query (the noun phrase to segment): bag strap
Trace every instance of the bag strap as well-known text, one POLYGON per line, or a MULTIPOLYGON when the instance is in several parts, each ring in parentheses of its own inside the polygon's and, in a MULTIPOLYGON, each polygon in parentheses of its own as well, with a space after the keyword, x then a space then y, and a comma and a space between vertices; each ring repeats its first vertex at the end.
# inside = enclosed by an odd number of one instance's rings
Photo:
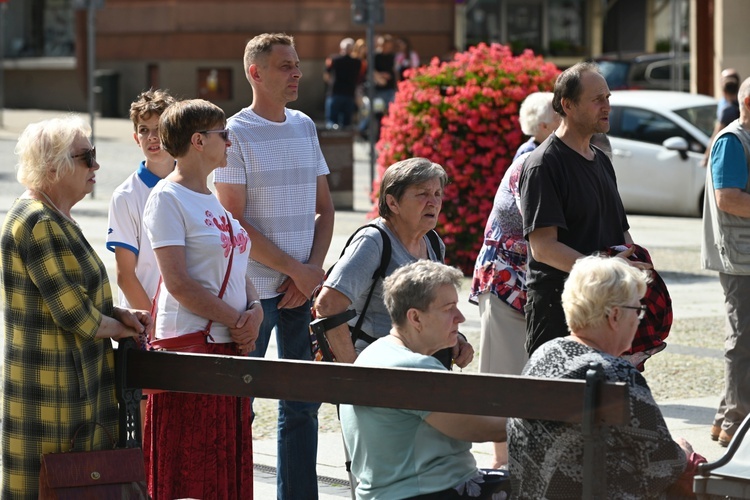
POLYGON ((426 235, 429 241, 435 255, 438 259, 440 263, 444 263, 444 255, 441 248, 440 243, 440 239, 436 231, 434 229, 429 231, 426 235))
POLYGON ((357 341, 363 334, 361 328, 376 285, 379 279, 385 279, 386 271, 391 259, 391 251, 392 251, 390 238, 384 230, 375 224, 369 224, 359 229, 366 227, 373 227, 379 231, 381 235, 383 243, 383 251, 381 255, 381 260, 380 265, 373 275, 372 282, 365 302, 351 336, 354 345, 357 341))
MULTIPOLYGON (((229 243, 230 245, 230 249, 228 262, 222 285, 218 293, 218 298, 222 299, 228 284, 228 282, 231 271, 234 253, 234 237, 231 218, 225 210, 225 212, 230 239, 229 243)), ((205 335, 213 340, 210 334, 210 330, 213 322, 213 320, 209 320, 205 329, 205 335)))
POLYGON ((70 441, 71 445, 71 450, 69 451, 74 451, 75 447, 75 442, 77 438, 78 434, 84 427, 91 426, 97 426, 101 427, 103 431, 108 437, 112 444, 112 449, 114 449, 118 446, 116 441, 108 429, 103 425, 98 422, 90 422, 79 425, 70 441))
MULTIPOLYGON (((218 293, 218 298, 221 299, 225 292, 231 271, 234 252, 234 236, 230 215, 225 211, 230 239, 230 251, 227 266, 222 285, 218 293)), ((162 281, 162 277, 160 274, 156 292, 152 301, 151 310, 152 321, 156 318, 158 298, 159 297, 162 281)), ((209 320, 203 331, 205 335, 212 339, 210 332, 213 320, 209 320)), ((153 341, 154 329, 152 329, 150 334, 149 341, 153 341)))

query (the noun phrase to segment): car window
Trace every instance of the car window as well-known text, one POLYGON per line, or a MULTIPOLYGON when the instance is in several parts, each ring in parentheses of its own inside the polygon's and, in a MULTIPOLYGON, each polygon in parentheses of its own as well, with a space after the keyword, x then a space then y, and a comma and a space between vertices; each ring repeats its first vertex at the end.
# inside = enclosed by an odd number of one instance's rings
POLYGON ((607 83, 610 90, 627 89, 628 87, 628 73, 630 64, 626 62, 601 60, 597 62, 599 68, 607 83))
MULTIPOLYGON (((672 71, 673 61, 662 61, 660 62, 652 63, 648 68, 645 75, 647 80, 655 80, 659 81, 670 82, 672 77, 672 71)), ((682 76, 683 80, 689 80, 689 62, 682 62, 682 76)))
POLYGON ((703 105, 673 111, 678 115, 690 123, 703 132, 706 136, 710 137, 713 132, 714 124, 716 117, 716 105, 703 105))
POLYGON ((618 124, 617 130, 611 130, 610 134, 633 140, 645 142, 660 145, 668 138, 676 136, 683 137, 690 142, 693 140, 690 135, 675 123, 664 117, 648 110, 624 107, 620 111, 620 118, 618 124))

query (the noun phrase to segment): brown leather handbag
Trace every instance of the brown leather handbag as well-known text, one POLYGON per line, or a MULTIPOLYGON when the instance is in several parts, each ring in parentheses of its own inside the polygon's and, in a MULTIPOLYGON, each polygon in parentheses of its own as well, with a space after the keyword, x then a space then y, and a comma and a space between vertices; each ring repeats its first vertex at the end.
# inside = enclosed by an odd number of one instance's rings
POLYGON ((116 449, 116 442, 109 432, 98 423, 81 425, 76 431, 71 441, 71 451, 59 453, 43 454, 41 458, 41 467, 39 479, 39 500, 95 500, 148 499, 143 452, 141 448, 128 448, 116 449), (114 444, 112 450, 75 452, 75 441, 79 431, 86 425, 100 425, 114 444))

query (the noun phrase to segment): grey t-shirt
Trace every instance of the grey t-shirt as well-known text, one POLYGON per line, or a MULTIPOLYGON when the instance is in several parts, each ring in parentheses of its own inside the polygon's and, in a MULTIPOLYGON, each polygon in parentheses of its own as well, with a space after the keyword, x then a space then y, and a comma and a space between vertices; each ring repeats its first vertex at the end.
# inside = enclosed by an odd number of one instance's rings
MULTIPOLYGON (((356 235, 341 257, 324 283, 324 286, 334 289, 343 294, 352 301, 352 307, 359 313, 363 307, 372 282, 372 276, 380 265, 383 248, 383 241, 380 232, 374 228, 365 228, 356 235)), ((361 330, 376 339, 385 336, 390 332, 391 322, 383 298, 383 280, 378 278, 361 330)), ((391 258, 386 271, 386 277, 402 266, 417 261, 407 250, 397 237, 388 228, 381 217, 372 222, 381 228, 389 235, 391 243, 391 258)), ((442 257, 435 255, 427 236, 423 236, 431 260, 440 261, 442 257)), ((356 345, 356 351, 361 352, 368 344, 360 339, 356 345)), ((359 318, 359 314, 348 323, 354 327, 359 318)), ((441 254, 445 254, 445 245, 440 241, 441 254)))

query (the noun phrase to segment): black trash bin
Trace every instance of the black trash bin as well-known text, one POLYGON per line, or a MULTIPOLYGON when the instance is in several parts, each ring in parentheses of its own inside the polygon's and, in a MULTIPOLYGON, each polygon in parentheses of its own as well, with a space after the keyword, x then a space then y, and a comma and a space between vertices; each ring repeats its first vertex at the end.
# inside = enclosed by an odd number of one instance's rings
POLYGON ((98 108, 101 117, 120 117, 119 108, 119 72, 112 70, 97 70, 95 73, 96 90, 98 102, 98 108))

